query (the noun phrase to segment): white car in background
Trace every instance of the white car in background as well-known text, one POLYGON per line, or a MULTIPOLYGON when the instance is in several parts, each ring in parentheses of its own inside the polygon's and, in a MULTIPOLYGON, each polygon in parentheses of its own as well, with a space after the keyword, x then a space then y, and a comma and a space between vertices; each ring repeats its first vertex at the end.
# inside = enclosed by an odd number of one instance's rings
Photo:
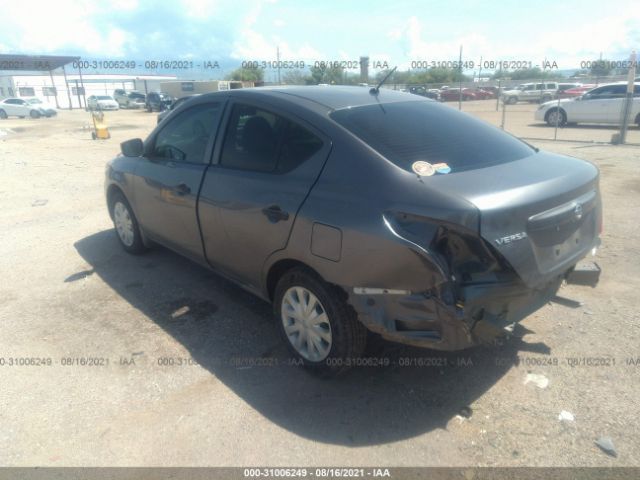
POLYGON ((30 105, 41 108, 44 112, 44 115, 47 117, 55 116, 58 112, 56 107, 46 102, 44 102, 40 99, 36 97, 26 99, 26 102, 30 105))
MULTIPOLYGON (((578 97, 547 102, 540 105, 535 114, 535 120, 546 122, 550 126, 574 123, 620 124, 622 117, 623 108, 626 96, 627 82, 621 82, 597 87, 578 97)), ((635 82, 634 87, 634 95, 630 117, 630 123, 640 124, 640 82, 635 82)))
POLYGON ((90 110, 119 110, 119 104, 111 96, 105 95, 92 95, 87 98, 87 108, 90 110))
POLYGON ((46 110, 37 105, 30 104, 27 100, 20 98, 7 98, 0 101, 0 119, 5 119, 11 116, 15 116, 23 118, 28 116, 32 118, 39 118, 43 116, 47 116, 46 110))

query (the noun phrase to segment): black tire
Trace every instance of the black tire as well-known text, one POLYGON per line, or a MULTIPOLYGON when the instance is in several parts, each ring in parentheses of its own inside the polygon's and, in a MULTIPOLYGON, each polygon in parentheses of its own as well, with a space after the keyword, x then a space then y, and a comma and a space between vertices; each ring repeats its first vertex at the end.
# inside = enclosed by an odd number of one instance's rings
POLYGON ((275 290, 273 308, 280 335, 295 359, 311 372, 323 377, 331 377, 342 373, 349 369, 365 350, 367 337, 367 330, 357 318, 356 312, 346 303, 346 294, 338 288, 327 283, 315 273, 305 267, 296 267, 286 272, 279 280, 275 290), (328 319, 331 329, 331 345, 327 356, 319 361, 312 361, 307 359, 296 350, 286 333, 282 314, 283 302, 286 292, 293 287, 303 287, 317 297, 328 319))
POLYGON ((30 113, 30 117, 34 119, 36 119, 40 118, 41 114, 37 111, 35 110, 31 110, 30 113))
POLYGON ((552 97, 548 95, 544 96, 543 96, 540 102, 541 103, 545 103, 552 100, 552 97))
POLYGON ((561 116, 559 123, 558 121, 558 126, 565 126, 567 122, 567 119, 566 114, 562 109, 558 110, 557 106, 556 108, 551 108, 545 115, 545 121, 549 126, 554 127, 556 126, 555 120, 551 118, 551 113, 558 111, 560 111, 559 112, 561 116))
POLYGON ((7 113, 2 109, 0 109, 0 119, 7 119, 8 117, 7 113))
POLYGON ((129 203, 121 192, 117 192, 111 197, 110 206, 109 206, 112 219, 113 219, 116 236, 124 250, 131 254, 137 255, 143 253, 147 250, 144 245, 137 220, 129 203), (130 244, 124 242, 116 224, 116 208, 120 208, 117 206, 120 205, 127 211, 132 223, 133 238, 130 244))
MULTIPOLYGON (((640 114, 638 114, 635 119, 635 123, 639 128, 640 126, 640 114)), ((1 119, 1 115, 0 117, 1 119)))
POLYGON ((509 97, 506 103, 512 105, 517 103, 517 97, 509 97))

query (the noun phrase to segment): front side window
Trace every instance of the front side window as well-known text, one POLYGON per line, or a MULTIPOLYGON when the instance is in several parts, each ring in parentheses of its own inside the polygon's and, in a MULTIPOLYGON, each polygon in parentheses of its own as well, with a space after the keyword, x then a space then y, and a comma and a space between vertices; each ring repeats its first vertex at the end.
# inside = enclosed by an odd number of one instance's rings
POLYGON ((440 163, 447 163, 453 173, 486 167, 521 159, 534 154, 535 150, 523 142, 482 121, 435 102, 421 102, 417 101, 365 106, 334 111, 330 116, 334 120, 399 167, 411 172, 413 163, 417 161, 425 161, 433 164, 440 163))
POLYGON ((208 159, 204 158, 207 145, 212 133, 220 118, 221 108, 221 103, 211 103, 193 107, 181 113, 174 118, 160 131, 156 137, 152 154, 152 158, 176 162, 199 163, 208 163, 208 159))
POLYGON ((626 85, 621 84, 619 85, 611 85, 605 86, 592 90, 587 94, 585 96, 586 99, 606 99, 617 98, 625 95, 626 89, 626 85))
POLYGON ((225 137, 220 165, 225 167, 260 172, 284 173, 292 170, 309 158, 321 148, 323 143, 318 137, 300 125, 273 113, 256 107, 245 105, 236 105, 231 115, 225 137))

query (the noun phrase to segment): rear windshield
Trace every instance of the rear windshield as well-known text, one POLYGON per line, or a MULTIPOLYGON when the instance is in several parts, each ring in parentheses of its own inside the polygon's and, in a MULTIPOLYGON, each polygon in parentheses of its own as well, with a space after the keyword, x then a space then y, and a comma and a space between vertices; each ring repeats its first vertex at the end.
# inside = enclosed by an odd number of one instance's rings
POLYGON ((460 112, 451 107, 434 102, 419 102, 414 101, 365 106, 338 110, 330 114, 332 119, 354 134, 386 158, 405 170, 412 171, 413 162, 424 161, 432 164, 447 163, 452 173, 500 164, 524 158, 535 153, 534 149, 523 142, 482 121, 460 112))

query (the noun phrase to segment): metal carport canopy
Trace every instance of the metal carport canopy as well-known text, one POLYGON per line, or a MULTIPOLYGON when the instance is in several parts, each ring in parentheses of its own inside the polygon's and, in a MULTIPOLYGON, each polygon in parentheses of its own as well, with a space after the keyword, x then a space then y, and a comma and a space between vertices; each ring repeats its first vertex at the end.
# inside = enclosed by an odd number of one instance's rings
POLYGON ((32 55, 0 54, 0 70, 15 71, 45 71, 49 72, 79 59, 81 57, 73 56, 32 55))

